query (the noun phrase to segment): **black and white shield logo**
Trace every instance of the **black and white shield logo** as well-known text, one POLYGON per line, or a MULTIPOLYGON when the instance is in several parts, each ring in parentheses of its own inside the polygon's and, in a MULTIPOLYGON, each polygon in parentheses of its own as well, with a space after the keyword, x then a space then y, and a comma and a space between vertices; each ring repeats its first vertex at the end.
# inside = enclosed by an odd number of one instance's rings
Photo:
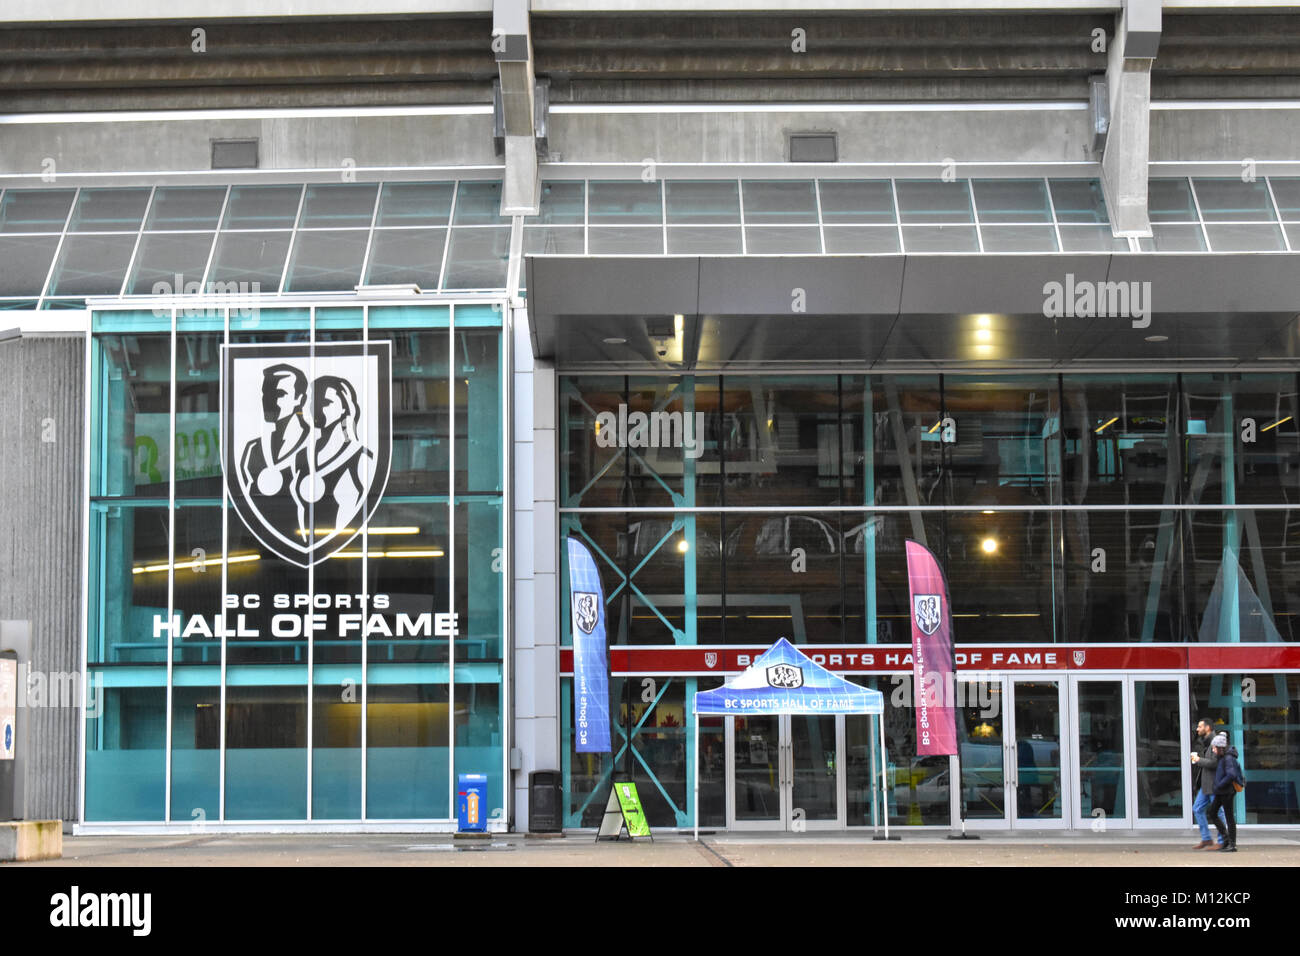
POLYGON ((921 632, 927 636, 933 634, 938 628, 942 620, 942 599, 940 595, 930 594, 918 594, 913 596, 914 610, 914 618, 916 625, 921 632))
POLYGON ((224 346, 222 380, 222 465, 228 494, 243 523, 271 552, 298 566, 309 567, 337 552, 362 531, 386 489, 391 460, 391 347, 388 342, 224 346))
POLYGON ((586 592, 575 592, 573 596, 573 610, 575 622, 584 634, 591 634, 598 621, 598 601, 596 593, 586 592))
POLYGON ((767 667, 766 672, 768 685, 775 688, 790 689, 795 689, 803 686, 804 682, 802 668, 795 665, 783 663, 767 667))

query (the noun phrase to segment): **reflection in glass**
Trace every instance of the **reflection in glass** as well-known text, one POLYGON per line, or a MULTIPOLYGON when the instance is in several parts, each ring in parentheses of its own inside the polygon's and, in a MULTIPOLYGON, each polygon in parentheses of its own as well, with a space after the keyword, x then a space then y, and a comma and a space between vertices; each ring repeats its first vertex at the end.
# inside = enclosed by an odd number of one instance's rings
POLYGON ((792 818, 810 821, 836 821, 838 817, 838 779, 839 763, 835 716, 816 717, 792 715, 790 719, 791 746, 793 777, 791 782, 792 818))
POLYGON ((775 715, 727 718, 734 721, 735 766, 734 770, 735 818, 738 822, 777 821, 781 819, 780 770, 780 717, 775 715))
POLYGON ((1079 817, 1122 818, 1128 816, 1125 801, 1124 740, 1122 694, 1122 681, 1079 681, 1077 686, 1078 706, 1077 724, 1080 783, 1080 800, 1079 817))
POLYGON ((1002 819, 1006 816, 1003 756, 1003 695, 1001 681, 962 681, 956 686, 961 695, 957 700, 960 729, 962 792, 960 798, 965 804, 966 820, 1002 819))
POLYGON ((1183 786, 1187 746, 1182 741, 1178 681, 1135 681, 1134 686, 1135 714, 1136 721, 1137 809, 1139 818, 1168 819, 1181 819, 1183 815, 1183 786))
POLYGON ((1060 683, 1056 681, 1016 681, 1014 685, 1016 745, 1015 770, 1017 818, 1021 820, 1060 820, 1062 816, 1062 780, 1060 683))

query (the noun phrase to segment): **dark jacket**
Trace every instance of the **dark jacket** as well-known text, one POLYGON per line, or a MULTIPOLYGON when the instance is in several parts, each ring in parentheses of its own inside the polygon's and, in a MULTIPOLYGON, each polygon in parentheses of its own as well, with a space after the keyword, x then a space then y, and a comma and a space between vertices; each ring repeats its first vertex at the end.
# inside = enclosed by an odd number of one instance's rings
POLYGON ((1215 769, 1214 780, 1214 794, 1219 795, 1234 794, 1233 780, 1245 786, 1245 780, 1242 774, 1238 760, 1238 752, 1235 747, 1229 746, 1223 756, 1219 758, 1215 769))
MULTIPOLYGON (((1199 786, 1200 792, 1206 795, 1214 794, 1214 782, 1215 772, 1218 762, 1218 758, 1214 753, 1210 743, 1213 738, 1213 734, 1203 738, 1204 743, 1199 752, 1199 759, 1193 767, 1194 775, 1194 786, 1199 786)), ((1198 738, 1198 743, 1203 739, 1198 738)))

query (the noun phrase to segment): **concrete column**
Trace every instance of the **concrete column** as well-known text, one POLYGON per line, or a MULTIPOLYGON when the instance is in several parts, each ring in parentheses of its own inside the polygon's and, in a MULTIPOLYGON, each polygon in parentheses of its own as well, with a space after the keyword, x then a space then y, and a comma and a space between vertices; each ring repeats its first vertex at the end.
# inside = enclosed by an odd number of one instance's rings
POLYGON ((1150 150, 1150 71, 1158 49, 1161 30, 1161 0, 1126 0, 1124 9, 1117 19, 1117 27, 1109 49, 1107 79, 1110 113, 1109 130, 1102 159, 1102 184, 1115 236, 1150 236, 1147 185, 1150 150))
POLYGON ((514 744, 522 755, 522 767, 514 775, 515 830, 528 829, 528 774, 534 770, 560 770, 558 519, 557 482, 556 374, 552 365, 533 359, 527 313, 515 311, 513 388, 514 392, 513 490, 514 566, 514 744))

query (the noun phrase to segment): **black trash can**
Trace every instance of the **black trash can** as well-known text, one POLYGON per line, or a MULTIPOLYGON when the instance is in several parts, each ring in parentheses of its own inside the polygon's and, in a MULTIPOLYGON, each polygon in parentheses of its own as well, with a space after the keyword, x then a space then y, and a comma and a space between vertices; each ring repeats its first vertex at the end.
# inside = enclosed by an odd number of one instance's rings
POLYGON ((561 816, 561 774, 557 771, 534 771, 529 774, 529 812, 528 831, 534 833, 557 833, 562 831, 561 816))

